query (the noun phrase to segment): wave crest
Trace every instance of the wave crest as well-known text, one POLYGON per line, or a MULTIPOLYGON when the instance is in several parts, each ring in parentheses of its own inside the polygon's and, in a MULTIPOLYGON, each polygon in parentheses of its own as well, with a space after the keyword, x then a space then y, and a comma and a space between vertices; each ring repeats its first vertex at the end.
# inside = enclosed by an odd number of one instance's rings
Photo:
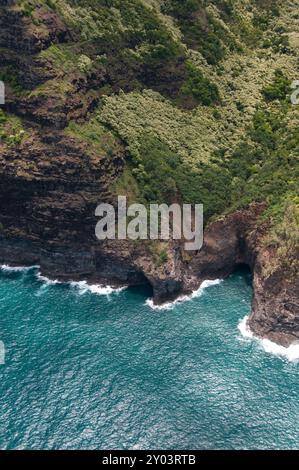
POLYGON ((31 266, 11 266, 4 264, 2 265, 0 265, 0 270, 6 272, 27 272, 33 269, 36 269, 40 267, 35 265, 31 266))
POLYGON ((174 300, 175 301, 165 303, 161 305, 155 305, 153 299, 147 299, 145 303, 146 305, 155 310, 172 310, 177 304, 188 301, 201 296, 206 288, 219 284, 224 280, 218 279, 215 280, 209 280, 203 281, 199 288, 191 293, 190 295, 185 295, 181 296, 174 300))
POLYGON ((82 295, 88 292, 99 295, 106 295, 108 296, 114 293, 119 293, 128 288, 125 286, 117 288, 113 288, 113 287, 108 285, 106 286, 95 284, 89 284, 85 281, 79 281, 77 282, 71 282, 70 285, 75 288, 79 290, 79 294, 82 295))
POLYGON ((249 327, 248 322, 249 316, 245 316, 238 324, 238 328, 242 336, 249 339, 257 341, 263 348, 267 353, 273 354, 280 357, 286 357, 289 361, 293 362, 299 360, 299 343, 293 343, 288 347, 284 347, 268 339, 261 339, 255 336, 249 327))
POLYGON ((88 292, 98 295, 104 295, 108 296, 114 293, 119 293, 127 288, 127 286, 120 287, 118 288, 114 288, 108 285, 106 286, 98 284, 88 284, 87 281, 66 281, 52 280, 42 275, 41 275, 39 271, 36 275, 38 280, 42 281, 45 287, 52 285, 62 284, 70 286, 78 290, 79 295, 82 295, 88 292))

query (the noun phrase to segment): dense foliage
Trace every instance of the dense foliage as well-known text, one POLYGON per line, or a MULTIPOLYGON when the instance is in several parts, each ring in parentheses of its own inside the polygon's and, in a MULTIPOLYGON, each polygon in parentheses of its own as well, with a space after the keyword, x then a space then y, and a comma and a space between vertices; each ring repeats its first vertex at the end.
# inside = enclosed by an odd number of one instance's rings
MULTIPOLYGON (((157 12, 139 0, 51 0, 51 4, 64 18, 68 25, 77 31, 81 39, 81 46, 80 55, 85 57, 85 63, 89 58, 89 67, 80 71, 105 73, 113 91, 120 89, 128 91, 135 89, 150 88, 155 89, 169 98, 174 99, 178 105, 184 106, 184 99, 188 101, 188 107, 193 107, 201 103, 210 105, 220 100, 217 88, 198 68, 190 68, 185 49, 180 42, 175 39, 171 33, 165 26, 157 12), (190 87, 190 82, 197 82, 200 86, 190 87)), ((78 46, 74 45, 73 61, 77 65, 78 46)), ((62 53, 58 50, 52 49, 52 58, 56 51, 58 61, 62 53)), ((68 48, 68 61, 70 58, 71 48, 68 48)))
MULTIPOLYGON (((17 75, 8 65, 0 65, 0 75, 14 95, 30 100, 36 99, 66 113, 65 133, 88 143, 100 159, 112 156, 121 144, 126 147, 127 162, 123 174, 111 184, 111 191, 126 193, 133 200, 169 202, 176 201, 204 204, 206 223, 212 218, 255 201, 265 201, 269 204, 265 216, 281 222, 285 203, 298 205, 298 151, 299 145, 297 108, 291 105, 289 97, 291 80, 296 79, 297 59, 290 42, 294 36, 290 33, 296 12, 292 5, 273 0, 54 0, 23 0, 14 5, 41 35, 47 27, 42 21, 41 11, 57 15, 70 31, 64 40, 52 42, 30 61, 50 74, 27 89, 26 70, 19 69, 17 75), (80 120, 71 114, 69 102, 73 96, 79 97, 82 107, 88 110, 80 120)), ((0 113, 0 145, 17 145, 26 137, 21 120, 9 114, 0 113)))
MULTIPOLYGON (((228 166, 233 177, 232 205, 245 205, 252 201, 267 201, 269 205, 267 213, 278 220, 280 220, 286 200, 296 205, 299 201, 298 194, 299 166, 299 129, 296 117, 296 111, 285 95, 288 82, 281 72, 276 72, 274 82, 265 90, 271 90, 271 97, 285 97, 285 99, 278 100, 271 105, 263 103, 254 114, 252 125, 246 135, 233 154, 228 166)), ((269 101, 269 93, 264 91, 265 98, 269 101)))

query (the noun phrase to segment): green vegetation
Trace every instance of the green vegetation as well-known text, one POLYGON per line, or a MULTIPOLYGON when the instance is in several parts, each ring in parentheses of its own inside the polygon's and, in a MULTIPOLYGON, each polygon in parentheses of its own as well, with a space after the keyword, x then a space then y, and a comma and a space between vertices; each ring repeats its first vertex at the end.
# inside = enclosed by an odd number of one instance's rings
POLYGON ((266 216, 276 220, 275 214, 284 201, 286 194, 292 198, 297 195, 299 134, 297 125, 293 115, 296 111, 288 100, 287 92, 290 81, 280 72, 276 70, 272 84, 264 88, 265 102, 260 104, 253 115, 251 123, 246 132, 231 152, 224 148, 211 144, 211 137, 217 129, 219 118, 214 112, 208 117, 199 112, 189 116, 172 106, 156 94, 147 92, 142 95, 138 93, 107 98, 97 115, 100 122, 114 129, 128 145, 130 160, 126 171, 134 183, 134 193, 138 199, 149 202, 182 200, 187 203, 196 203, 200 202, 204 204, 206 221, 218 214, 245 206, 254 201, 268 201, 269 207, 266 216), (274 90, 275 101, 269 101, 269 94, 266 90, 274 90))
POLYGON ((148 133, 144 133, 141 137, 141 145, 140 150, 141 160, 137 167, 132 169, 132 174, 136 179, 140 188, 139 192, 143 199, 148 202, 158 202, 163 201, 170 204, 176 197, 178 193, 177 180, 178 182, 178 169, 180 162, 179 158, 167 145, 148 133))
POLYGON ((114 183, 111 188, 114 193, 118 195, 126 195, 128 204, 133 204, 137 201, 142 201, 143 199, 140 193, 140 189, 137 181, 132 174, 132 165, 128 165, 124 170, 121 175, 114 183))
POLYGON ((78 62, 79 58, 78 53, 73 45, 63 44, 53 44, 47 49, 46 49, 40 53, 40 58, 48 61, 53 68, 66 73, 74 73, 78 67, 78 62))
MULTIPOLYGON (((63 70, 64 74, 79 74, 106 77, 105 85, 99 88, 100 95, 112 95, 102 98, 98 108, 85 124, 70 123, 65 132, 89 143, 98 154, 112 155, 118 145, 116 135, 126 144, 128 156, 125 171, 113 185, 113 189, 143 202, 171 202, 177 200, 193 203, 204 203, 206 222, 210 218, 254 201, 267 200, 271 217, 282 203, 286 193, 295 196, 297 128, 289 126, 289 107, 285 101, 289 92, 289 78, 279 70, 275 72, 273 82, 258 89, 265 99, 247 119, 246 113, 248 102, 241 96, 237 98, 237 78, 244 73, 244 63, 234 69, 230 79, 224 77, 227 92, 235 97, 234 106, 228 113, 223 107, 216 109, 212 105, 224 103, 218 86, 220 80, 189 53, 163 19, 164 14, 170 15, 181 30, 185 44, 190 48, 200 52, 210 65, 216 66, 220 78, 224 72, 220 62, 233 51, 237 53, 247 46, 253 47, 263 40, 268 41, 274 53, 281 53, 285 35, 283 30, 279 31, 276 47, 269 33, 272 19, 278 15, 277 2, 268 2, 267 9, 257 1, 254 6, 245 1, 242 8, 238 8, 239 2, 228 1, 172 0, 149 2, 136 0, 50 0, 65 22, 82 38, 77 44, 53 45, 40 55, 58 69, 63 70), (243 114, 247 126, 243 136, 225 137, 234 134, 233 112, 243 114), (182 112, 179 108, 196 109, 191 113, 182 112), (198 105, 212 108, 211 112, 201 110, 198 105), (161 3, 161 10, 150 6, 154 3, 161 3)), ((69 93, 67 82, 64 78, 62 90, 69 93)))
MULTIPOLYGON (((266 201, 269 205, 264 217, 272 220, 274 228, 280 219, 287 201, 297 205, 299 135, 296 109, 289 104, 290 80, 295 74, 297 63, 289 44, 288 9, 279 19, 281 2, 271 0, 135 0, 26 0, 14 7, 23 11, 37 36, 47 34, 47 24, 43 20, 43 13, 53 10, 72 32, 61 43, 57 42, 38 54, 36 62, 39 74, 41 64, 51 72, 49 81, 36 80, 41 84, 25 95, 28 100, 38 96, 46 114, 47 108, 65 114, 67 125, 65 133, 87 143, 95 164, 105 158, 111 159, 126 147, 126 168, 115 181, 109 181, 111 191, 128 196, 130 201, 204 203, 205 221, 256 201, 266 201), (76 93, 80 93, 84 114, 76 109, 76 100, 69 100, 76 93), (91 114, 84 112, 92 106, 96 107, 91 114)), ((0 116, 1 140, 6 145, 18 144, 24 136, 21 121, 1 112, 0 116)), ((22 71, 18 76, 9 66, 1 68, 1 77, 15 93, 22 93, 22 71)), ((162 263, 165 256, 159 254, 158 258, 162 263)))
POLYGON ((265 48, 272 48, 273 52, 278 53, 289 54, 292 52, 290 46, 288 37, 278 32, 274 33, 276 34, 272 34, 264 39, 262 43, 262 47, 265 48))
POLYGON ((277 269, 278 265, 287 272, 297 276, 299 268, 299 233, 298 229, 299 225, 299 197, 293 200, 289 198, 285 202, 281 207, 281 211, 279 219, 279 223, 275 224, 264 242, 269 246, 276 248, 276 254, 275 259, 271 260, 265 268, 265 274, 269 276, 277 269))
MULTIPOLYGON (((98 118, 101 122, 114 128, 128 145, 130 160, 127 170, 134 181, 134 186, 139 188, 135 192, 139 199, 146 202, 169 202, 181 199, 185 202, 194 203, 202 202, 205 207, 206 218, 223 211, 229 203, 229 197, 228 186, 230 182, 230 176, 228 170, 219 165, 220 159, 218 159, 216 164, 199 158, 201 137, 198 133, 197 121, 187 124, 188 116, 163 101, 158 102, 153 101, 154 96, 148 92, 141 98, 138 94, 123 97, 123 102, 115 98, 110 98, 104 108, 99 111, 98 118), (190 158, 193 152, 196 152, 197 158, 190 158)), ((123 177, 120 177, 121 187, 124 188, 123 177)), ((202 122, 202 117, 199 113, 198 120, 202 122)))
POLYGON ((206 59, 209 64, 215 64, 223 59, 225 53, 223 45, 219 38, 219 34, 221 36, 222 29, 219 22, 216 22, 212 17, 208 15, 203 7, 203 3, 199 0, 166 0, 163 4, 162 11, 167 14, 175 17, 182 31, 184 38, 184 40, 189 47, 200 51, 206 59))
MULTIPOLYGON (((279 16, 279 10, 277 7, 277 1, 263 3, 255 2, 258 9, 254 8, 253 2, 224 0, 210 0, 206 1, 196 0, 164 0, 162 3, 162 11, 166 14, 173 16, 181 30, 183 35, 183 39, 189 48, 199 51, 210 65, 214 65, 218 64, 228 55, 233 51, 242 51, 243 47, 242 42, 251 47, 255 47, 263 37, 263 33, 267 30, 273 17, 279 16), (252 16, 245 16, 244 11, 253 12, 252 16), (229 29, 225 26, 225 22, 229 24, 229 29), (217 7, 217 13, 214 11, 217 7)), ((287 46, 287 38, 276 34, 271 40, 267 47, 272 46, 275 52, 288 52, 287 46)))
POLYGON ((268 208, 264 217, 270 217, 274 225, 279 223, 286 200, 296 201, 298 196, 299 162, 299 129, 294 115, 295 111, 289 102, 285 100, 289 82, 278 70, 273 83, 263 91, 267 100, 272 99, 281 100, 275 102, 271 105, 262 104, 254 115, 252 124, 245 137, 233 154, 228 166, 233 178, 232 193, 232 201, 239 201, 234 203, 232 207, 243 206, 253 201, 268 201, 268 208))
POLYGON ((167 263, 168 259, 167 247, 167 243, 164 242, 151 240, 151 241, 147 242, 147 246, 149 251, 151 254, 153 260, 157 267, 160 267, 167 263))
POLYGON ((80 37, 80 42, 60 45, 53 45, 39 55, 44 59, 59 73, 78 75, 108 77, 108 83, 98 85, 102 93, 109 93, 116 90, 132 91, 147 88, 153 89, 170 99, 180 107, 193 108, 199 104, 211 105, 219 101, 219 93, 216 85, 205 76, 204 71, 193 65, 187 57, 185 48, 173 35, 165 25, 157 11, 147 6, 145 1, 137 0, 52 0, 56 10, 63 18, 70 28, 74 29, 80 37), (112 89, 106 89, 109 83, 112 89))
POLYGON ((187 63, 188 77, 185 83, 182 87, 182 96, 191 96, 195 98, 197 102, 207 106, 220 101, 219 92, 217 86, 204 77, 202 73, 189 61, 187 63))
POLYGON ((52 0, 56 5, 56 10, 60 12, 63 17, 68 24, 79 32, 83 40, 88 41, 93 41, 98 40, 103 46, 108 45, 113 49, 123 47, 135 47, 141 43, 170 45, 171 41, 171 34, 164 28, 155 11, 147 7, 143 1, 135 0, 52 0))
POLYGON ((273 83, 263 89, 262 92, 264 96, 267 101, 280 100, 284 100, 287 96, 290 91, 290 82, 288 78, 284 76, 283 72, 280 70, 276 70, 275 73, 275 78, 273 83))
POLYGON ((179 182, 179 186, 184 202, 193 204, 200 203, 204 204, 204 211, 205 223, 207 223, 213 216, 221 214, 228 206, 231 202, 229 188, 231 181, 231 177, 228 171, 220 165, 210 163, 210 164, 200 163, 196 172, 190 165, 185 164, 178 172, 179 182))
POLYGON ((24 91, 22 84, 17 72, 15 70, 13 66, 4 66, 0 67, 0 81, 2 81, 5 83, 6 87, 9 86, 13 91, 16 95, 20 95, 25 92, 24 91))
POLYGON ((34 2, 30 1, 22 0, 19 3, 19 7, 23 13, 27 16, 32 17, 35 7, 34 2))
POLYGON ((105 156, 111 156, 119 150, 120 143, 113 133, 109 131, 105 128, 99 124, 99 123, 95 118, 91 118, 91 120, 85 124, 81 125, 77 124, 74 122, 70 122, 68 126, 65 130, 67 134, 80 139, 90 144, 92 149, 96 151, 99 155, 99 157, 105 156))
POLYGON ((168 255, 166 250, 162 250, 159 255, 159 260, 162 265, 168 261, 168 255))
POLYGON ((20 119, 10 114, 5 113, 1 108, 0 111, 0 144, 11 147, 16 145, 20 143, 25 136, 25 132, 22 127, 22 123, 20 119))

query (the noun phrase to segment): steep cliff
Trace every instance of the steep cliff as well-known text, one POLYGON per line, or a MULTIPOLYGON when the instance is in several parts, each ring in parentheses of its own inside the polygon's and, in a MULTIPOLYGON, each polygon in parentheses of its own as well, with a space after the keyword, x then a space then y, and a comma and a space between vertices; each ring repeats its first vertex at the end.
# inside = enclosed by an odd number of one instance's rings
POLYGON ((6 84, 6 104, 0 111, 0 226, 1 232, 0 261, 15 264, 40 264, 43 275, 63 279, 82 279, 119 284, 151 283, 155 302, 160 303, 196 289, 203 280, 227 276, 240 264, 247 264, 252 270, 254 291, 253 310, 249 323, 255 334, 286 345, 299 338, 298 233, 298 108, 290 102, 290 83, 297 78, 298 24, 295 2, 199 1, 80 0, 16 1, 0 0, 0 78, 6 84), (179 242, 97 241, 94 232, 96 223, 95 208, 101 202, 115 203, 117 194, 126 194, 130 200, 146 203, 179 201, 204 204, 206 229, 203 249, 190 256, 179 242))

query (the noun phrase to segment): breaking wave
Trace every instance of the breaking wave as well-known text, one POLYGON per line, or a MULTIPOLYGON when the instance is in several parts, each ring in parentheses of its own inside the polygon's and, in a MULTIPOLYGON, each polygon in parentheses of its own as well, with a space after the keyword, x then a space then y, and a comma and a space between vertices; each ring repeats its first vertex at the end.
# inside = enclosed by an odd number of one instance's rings
POLYGON ((147 305, 153 309, 156 310, 172 310, 177 304, 188 301, 201 296, 206 288, 216 285, 220 284, 223 280, 221 279, 218 279, 214 280, 209 280, 203 281, 199 288, 191 293, 190 295, 185 295, 181 296, 174 300, 175 301, 165 303, 161 305, 155 305, 153 299, 147 299, 145 303, 147 305))
POLYGON ((0 265, 0 270, 4 272, 27 272, 33 269, 37 269, 40 267, 38 266, 11 266, 4 264, 2 265, 0 265))
POLYGON ((263 348, 267 353, 273 354, 277 356, 286 358, 290 361, 299 361, 299 343, 292 344, 288 347, 284 347, 278 344, 267 339, 261 339, 255 336, 250 329, 248 325, 248 320, 249 316, 245 316, 238 324, 238 328, 242 336, 249 339, 257 341, 263 348))
POLYGON ((53 285, 61 284, 68 285, 78 290, 78 294, 82 295, 88 292, 98 295, 104 295, 108 296, 114 293, 118 293, 126 289, 127 286, 116 288, 108 285, 106 286, 98 284, 89 284, 85 281, 67 281, 53 280, 46 277, 46 276, 41 275, 39 271, 36 275, 37 279, 43 282, 44 286, 45 287, 53 285))
POLYGON ((109 285, 105 286, 96 284, 91 285, 89 284, 85 281, 79 281, 77 282, 71 282, 70 285, 75 288, 78 289, 80 295, 87 293, 85 292, 90 292, 94 294, 101 295, 108 295, 108 296, 114 293, 119 293, 128 288, 126 286, 115 288, 109 285))

